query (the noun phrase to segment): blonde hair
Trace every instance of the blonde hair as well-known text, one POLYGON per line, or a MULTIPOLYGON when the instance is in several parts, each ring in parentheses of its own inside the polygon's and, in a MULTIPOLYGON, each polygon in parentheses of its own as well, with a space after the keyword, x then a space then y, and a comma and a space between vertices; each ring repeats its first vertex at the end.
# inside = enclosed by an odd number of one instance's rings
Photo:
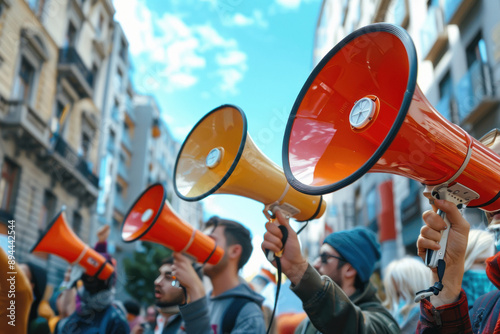
POLYGON ((407 256, 401 259, 392 261, 385 269, 383 282, 386 293, 386 298, 383 305, 390 310, 393 310, 393 305, 399 303, 399 296, 401 296, 405 302, 405 304, 401 310, 402 315, 406 316, 412 308, 417 306, 420 304, 414 302, 414 299, 417 292, 428 288, 431 280, 431 271, 421 260, 407 256))
POLYGON ((493 255, 494 255, 494 236, 486 230, 471 229, 469 233, 468 242, 465 256, 464 271, 468 271, 472 266, 478 257, 484 256, 484 259, 493 255), (486 252, 490 251, 490 253, 486 252))

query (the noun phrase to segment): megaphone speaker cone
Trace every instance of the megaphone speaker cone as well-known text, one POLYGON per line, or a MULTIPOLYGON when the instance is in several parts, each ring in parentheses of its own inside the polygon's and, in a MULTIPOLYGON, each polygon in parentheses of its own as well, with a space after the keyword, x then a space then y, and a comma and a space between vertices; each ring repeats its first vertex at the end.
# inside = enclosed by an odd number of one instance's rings
POLYGON ((133 242, 139 240, 152 242, 160 244, 176 252, 182 252, 192 256, 200 263, 207 262, 213 264, 218 263, 224 254, 223 250, 217 246, 214 240, 193 228, 190 224, 176 214, 166 199, 166 190, 162 184, 157 183, 149 187, 139 196, 126 215, 122 227, 122 238, 124 242, 133 242))
POLYGON ((239 195, 253 199, 264 204, 270 210, 272 205, 277 205, 289 215, 299 221, 304 221, 320 217, 324 212, 326 206, 321 197, 306 195, 297 191, 289 186, 281 168, 262 153, 247 133, 247 122, 246 117, 242 110, 232 105, 223 105, 211 111, 198 122, 187 136, 179 152, 174 169, 174 188, 179 197, 188 201, 195 201, 200 200, 214 193, 239 195))

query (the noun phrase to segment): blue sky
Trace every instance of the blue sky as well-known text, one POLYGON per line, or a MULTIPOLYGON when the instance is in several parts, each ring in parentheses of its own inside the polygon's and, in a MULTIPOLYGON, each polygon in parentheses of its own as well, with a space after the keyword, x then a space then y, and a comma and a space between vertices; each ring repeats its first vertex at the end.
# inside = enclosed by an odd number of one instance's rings
MULTIPOLYGON (((116 9, 115 19, 120 22, 129 41, 134 70, 134 87, 139 93, 155 95, 164 118, 175 138, 182 143, 190 130, 206 113, 223 104, 233 104, 241 108, 247 116, 249 134, 265 155, 281 166, 282 141, 287 118, 297 95, 312 69, 312 54, 315 28, 321 5, 321 0, 148 0, 113 1, 116 9)), ((258 254, 266 220, 262 213, 263 205, 247 198, 229 195, 211 195, 203 201, 206 216, 214 214, 240 221, 252 230, 258 254)))

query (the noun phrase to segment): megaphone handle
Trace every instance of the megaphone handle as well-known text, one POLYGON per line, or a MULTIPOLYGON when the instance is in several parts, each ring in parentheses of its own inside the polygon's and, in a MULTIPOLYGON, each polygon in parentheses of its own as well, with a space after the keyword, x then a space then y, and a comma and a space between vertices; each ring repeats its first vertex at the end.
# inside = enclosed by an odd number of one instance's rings
POLYGON ((265 254, 266 252, 266 257, 270 262, 274 261, 276 257, 281 257, 283 253, 285 244, 288 236, 288 231, 285 226, 281 225, 278 225, 282 233, 282 240, 283 248, 277 253, 273 253, 266 249, 265 254))
POLYGON ((450 223, 447 217, 445 212, 438 210, 437 214, 438 213, 447 225, 447 228, 441 232, 441 238, 439 242, 440 249, 436 251, 428 249, 426 252, 425 262, 428 267, 433 268, 437 268, 439 260, 444 260, 444 256, 446 251, 448 236, 450 228, 450 223))

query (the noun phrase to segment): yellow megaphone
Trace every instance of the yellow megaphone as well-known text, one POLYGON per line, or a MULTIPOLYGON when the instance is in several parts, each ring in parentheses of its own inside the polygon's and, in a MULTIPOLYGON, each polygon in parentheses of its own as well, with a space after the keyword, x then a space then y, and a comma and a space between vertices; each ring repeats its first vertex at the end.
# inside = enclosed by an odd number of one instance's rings
POLYGON ((281 168, 265 156, 258 148, 247 133, 247 122, 246 117, 242 110, 232 105, 223 105, 206 114, 195 126, 188 135, 183 144, 177 157, 174 172, 174 189, 179 197, 188 201, 195 201, 200 200, 214 193, 239 195, 253 199, 265 205, 264 213, 270 220, 272 211, 276 206, 298 221, 306 221, 318 218, 323 215, 326 205, 321 196, 303 194, 290 187, 281 168))

